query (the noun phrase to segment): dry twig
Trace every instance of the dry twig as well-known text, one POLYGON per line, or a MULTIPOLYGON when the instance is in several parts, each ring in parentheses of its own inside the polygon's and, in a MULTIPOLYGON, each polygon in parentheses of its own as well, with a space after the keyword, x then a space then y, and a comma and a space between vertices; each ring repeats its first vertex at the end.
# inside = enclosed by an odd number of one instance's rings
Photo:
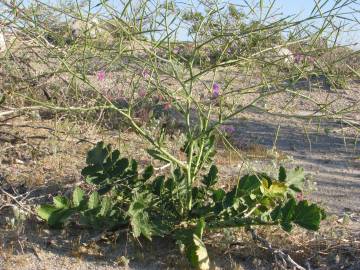
MULTIPOLYGON (((0 192, 2 193, 13 201, 24 211, 33 215, 36 215, 33 211, 22 203, 22 201, 17 199, 18 198, 14 196, 6 191, 0 187, 0 192)), ((10 204, 7 206, 15 206, 10 204)))
POLYGON ((253 240, 259 242, 271 252, 276 257, 280 257, 281 260, 285 263, 291 265, 294 269, 305 270, 307 270, 305 268, 301 266, 292 259, 289 254, 287 254, 280 249, 275 248, 265 239, 256 234, 255 230, 249 227, 247 230, 251 235, 253 240))

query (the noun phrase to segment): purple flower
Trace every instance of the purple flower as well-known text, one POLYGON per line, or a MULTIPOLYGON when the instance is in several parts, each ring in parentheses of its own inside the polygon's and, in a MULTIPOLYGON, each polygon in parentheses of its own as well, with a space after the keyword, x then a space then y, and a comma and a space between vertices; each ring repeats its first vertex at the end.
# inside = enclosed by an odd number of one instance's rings
POLYGON ((295 53, 294 61, 295 59, 295 63, 299 63, 303 61, 304 58, 302 54, 298 53, 296 55, 295 53))
POLYGON ((105 80, 106 74, 104 70, 100 70, 102 71, 98 71, 97 74, 97 79, 98 81, 102 81, 105 80))
POLYGON ((168 103, 165 103, 163 108, 165 109, 163 110, 169 110, 171 107, 171 103, 167 102, 168 103))
POLYGON ((236 131, 234 126, 232 125, 231 125, 227 127, 226 132, 230 134, 234 133, 236 131))
POLYGON ((145 68, 142 72, 142 77, 146 79, 149 79, 150 77, 150 72, 146 69, 145 68))
POLYGON ((300 194, 297 194, 296 198, 299 202, 300 201, 304 200, 304 194, 303 193, 298 193, 300 194))
POLYGON ((138 93, 139 95, 139 97, 145 97, 146 96, 146 92, 144 88, 141 88, 138 93))
POLYGON ((228 134, 228 135, 233 134, 236 130, 234 126, 232 125, 223 125, 222 127, 221 125, 221 130, 228 134))
POLYGON ((140 110, 135 113, 136 117, 137 117, 144 121, 148 121, 149 119, 149 111, 150 110, 142 109, 140 110))
POLYGON ((311 56, 310 55, 307 59, 310 64, 314 64, 315 60, 315 58, 311 56))
POLYGON ((215 83, 213 85, 213 98, 217 98, 220 94, 220 88, 219 84, 215 83))

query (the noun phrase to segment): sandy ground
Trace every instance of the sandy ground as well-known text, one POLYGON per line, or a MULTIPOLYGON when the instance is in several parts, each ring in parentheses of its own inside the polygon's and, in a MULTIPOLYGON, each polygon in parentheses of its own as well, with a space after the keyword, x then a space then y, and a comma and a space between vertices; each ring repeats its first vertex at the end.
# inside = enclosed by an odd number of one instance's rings
MULTIPOLYGON (((313 192, 308 196, 312 199, 322 203, 330 213, 335 213, 340 215, 346 212, 351 212, 360 213, 360 146, 356 142, 354 137, 340 134, 335 131, 326 133, 323 128, 319 130, 317 124, 309 124, 306 122, 298 120, 286 121, 275 117, 271 119, 257 114, 251 114, 249 119, 235 125, 239 131, 236 136, 264 145, 270 148, 275 145, 276 149, 287 154, 294 159, 292 165, 303 167, 308 174, 309 179, 313 184, 313 192), (275 134, 279 124, 280 128, 276 142, 275 141, 275 134), (305 128, 308 130, 306 135, 305 128)), ((341 125, 332 121, 324 121, 320 124, 333 130, 341 129, 341 125)))

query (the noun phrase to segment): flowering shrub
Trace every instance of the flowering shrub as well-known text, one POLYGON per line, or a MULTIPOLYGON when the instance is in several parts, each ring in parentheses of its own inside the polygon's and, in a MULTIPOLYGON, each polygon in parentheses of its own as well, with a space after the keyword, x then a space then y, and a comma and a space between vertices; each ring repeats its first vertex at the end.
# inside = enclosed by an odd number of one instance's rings
MULTIPOLYGON (((150 165, 144 168, 138 168, 138 163, 102 142, 89 151, 82 174, 87 184, 92 186, 91 193, 76 187, 71 198, 55 196, 51 205, 41 205, 37 213, 53 227, 66 226, 70 220, 91 228, 114 229, 124 226, 132 229, 134 237, 144 236, 149 239, 155 236, 169 235, 185 246, 185 253, 193 266, 207 269, 209 264, 206 248, 202 239, 205 233, 211 229, 267 225, 280 226, 287 232, 297 225, 309 230, 317 230, 324 216, 322 209, 302 198, 304 175, 301 169, 287 171, 281 167, 278 176, 274 177, 267 172, 258 172, 243 176, 229 189, 220 188, 219 182, 221 178, 214 160, 215 153, 215 134, 229 136, 236 133, 236 129, 228 123, 250 108, 259 107, 257 111, 282 116, 278 110, 289 106, 280 106, 273 111, 261 105, 267 97, 277 94, 294 94, 285 83, 290 79, 309 76, 308 64, 318 67, 318 58, 314 61, 299 54, 295 56, 295 65, 284 67, 281 62, 264 57, 276 47, 290 47, 308 39, 306 29, 296 36, 296 27, 307 27, 301 22, 291 23, 284 19, 276 21, 276 17, 266 12, 252 21, 234 6, 208 1, 196 12, 183 8, 184 3, 162 3, 142 1, 135 5, 129 0, 122 7, 111 8, 111 1, 103 1, 97 7, 104 5, 104 14, 98 14, 103 25, 112 24, 108 33, 115 40, 104 42, 101 38, 95 41, 87 39, 87 35, 64 48, 50 47, 46 49, 56 64, 45 65, 53 72, 43 72, 67 82, 78 103, 57 102, 58 98, 48 98, 48 102, 29 94, 26 101, 54 110, 71 113, 95 112, 96 116, 108 111, 120 117, 123 124, 148 143, 147 156, 170 169, 166 174, 159 173, 150 165), (165 122, 151 121, 165 115, 169 121, 180 123, 183 134, 170 145, 165 122), (190 29, 187 43, 178 41, 178 28, 190 22, 190 29), (83 86, 92 91, 90 96, 81 96, 83 86), (97 70, 95 83, 88 76, 97 70), (262 91, 263 87, 272 88, 277 91, 262 91), (119 78, 112 77, 109 83, 110 71, 119 78), (97 61, 95 68, 91 61, 97 61), (173 150, 174 143, 179 148, 173 150)), ((28 44, 43 44, 42 35, 35 30, 34 36, 24 27, 25 37, 33 38, 36 42, 28 44)), ((31 16, 21 16, 17 25, 34 26, 39 22, 32 22, 31 16)), ((70 12, 59 17, 92 17, 70 12)), ((317 14, 319 6, 311 17, 315 19, 326 19, 323 14, 317 14)), ((328 112, 324 104, 316 103, 321 111, 328 112)), ((28 75, 25 86, 36 77, 28 75)), ((332 31, 320 30, 315 35, 332 31)), ((83 7, 78 11, 87 13, 83 7)), ((331 25, 327 20, 323 25, 331 25)))

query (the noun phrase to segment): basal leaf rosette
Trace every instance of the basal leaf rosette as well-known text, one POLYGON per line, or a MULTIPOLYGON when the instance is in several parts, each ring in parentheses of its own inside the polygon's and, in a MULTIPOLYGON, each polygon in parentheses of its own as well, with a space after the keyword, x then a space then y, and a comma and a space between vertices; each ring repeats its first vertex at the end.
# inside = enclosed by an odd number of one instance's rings
MULTIPOLYGON (((184 252, 192 266, 201 269, 209 269, 209 259, 203 239, 204 231, 232 227, 243 227, 267 225, 279 225, 286 231, 291 231, 295 224, 309 230, 318 230, 321 220, 325 218, 324 212, 320 207, 305 200, 296 200, 303 191, 305 178, 303 170, 298 168, 286 171, 284 167, 280 167, 278 177, 271 176, 263 172, 244 175, 238 180, 236 185, 229 189, 220 188, 218 169, 214 163, 209 166, 206 173, 199 173, 199 177, 189 185, 189 175, 198 171, 196 165, 202 163, 206 168, 206 162, 201 160, 197 163, 191 163, 190 170, 170 163, 170 172, 164 175, 156 172, 152 165, 146 166, 140 173, 136 160, 121 157, 120 151, 116 150, 100 141, 88 154, 86 161, 87 165, 82 171, 85 184, 93 186, 88 192, 79 187, 75 187, 71 199, 61 195, 53 197, 53 204, 41 205, 37 210, 39 217, 45 220, 52 227, 61 227, 71 222, 75 222, 88 228, 107 230, 114 230, 124 227, 131 229, 134 238, 144 237, 150 240, 155 236, 162 236, 167 235, 173 237, 184 246, 184 252)), ((188 154, 197 157, 196 147, 188 146, 194 150, 189 150, 188 154)), ((200 144, 200 149, 205 149, 204 145, 200 144)))

